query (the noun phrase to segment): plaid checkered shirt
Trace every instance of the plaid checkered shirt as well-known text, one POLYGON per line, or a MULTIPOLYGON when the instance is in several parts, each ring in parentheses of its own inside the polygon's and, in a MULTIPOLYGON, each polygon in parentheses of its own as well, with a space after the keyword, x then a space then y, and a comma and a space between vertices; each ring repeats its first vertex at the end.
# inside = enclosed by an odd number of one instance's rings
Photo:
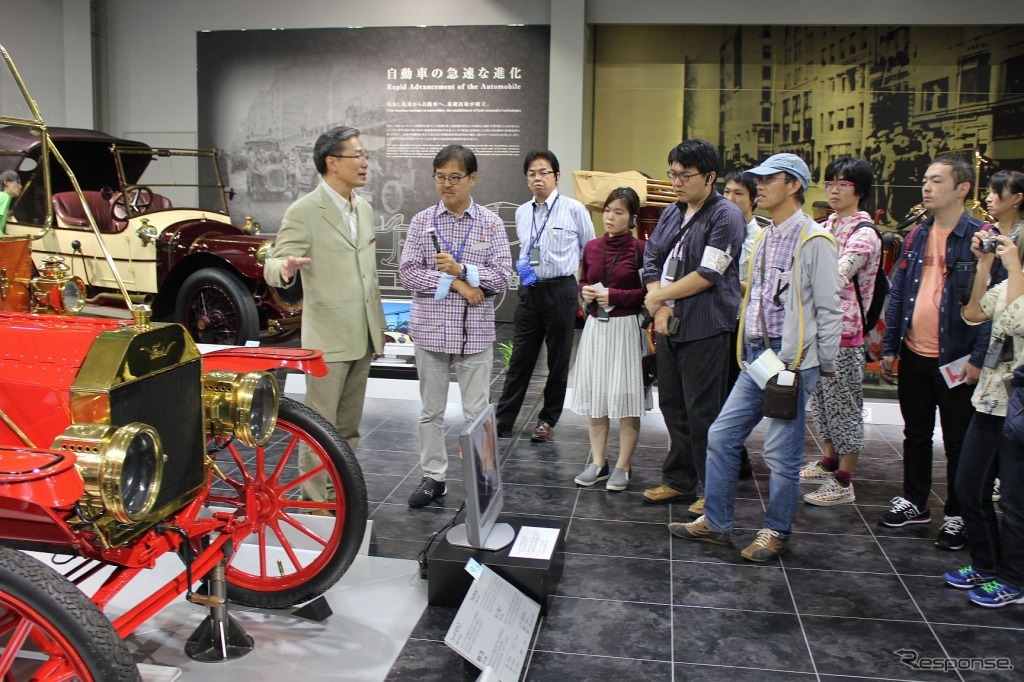
POLYGON ((505 224, 496 214, 471 200, 469 207, 458 220, 441 202, 417 214, 411 221, 402 252, 399 272, 402 286, 412 292, 413 298, 410 319, 410 335, 419 348, 433 352, 467 355, 481 352, 495 341, 494 296, 487 296, 482 303, 472 307, 453 289, 441 301, 433 298, 442 274, 434 265, 435 248, 427 231, 431 226, 435 229, 444 251, 452 253, 461 264, 478 266, 480 286, 487 293, 499 293, 507 290, 512 272, 511 254, 505 224))

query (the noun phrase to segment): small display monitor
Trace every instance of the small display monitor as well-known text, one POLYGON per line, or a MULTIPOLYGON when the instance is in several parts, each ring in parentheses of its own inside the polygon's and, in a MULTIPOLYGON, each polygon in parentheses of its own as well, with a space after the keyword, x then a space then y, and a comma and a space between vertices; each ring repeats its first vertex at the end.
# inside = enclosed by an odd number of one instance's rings
POLYGON ((452 545, 491 550, 501 549, 511 543, 514 538, 514 529, 508 524, 496 522, 502 508, 504 494, 501 484, 498 462, 498 445, 494 407, 488 404, 475 419, 465 427, 460 437, 460 451, 466 495, 466 511, 464 523, 453 527, 446 536, 452 545))

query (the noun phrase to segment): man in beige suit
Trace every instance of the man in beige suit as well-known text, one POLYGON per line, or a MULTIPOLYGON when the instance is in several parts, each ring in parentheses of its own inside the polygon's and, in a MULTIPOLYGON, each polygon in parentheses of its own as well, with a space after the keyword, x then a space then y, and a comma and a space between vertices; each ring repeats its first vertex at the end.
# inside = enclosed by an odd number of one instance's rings
MULTIPOLYGON (((355 128, 340 126, 321 134, 314 147, 314 163, 323 180, 316 189, 294 202, 285 213, 272 255, 265 263, 264 277, 271 286, 292 287, 301 272, 304 301, 301 334, 303 347, 322 349, 330 371, 324 378, 307 377, 307 404, 331 421, 355 452, 371 359, 382 351, 385 325, 378 282, 372 207, 353 190, 367 184, 368 155, 355 128)), ((333 499, 333 489, 326 475, 317 476, 303 485, 305 496, 316 501, 333 499)), ((304 472, 319 465, 310 451, 300 451, 300 467, 304 472)))

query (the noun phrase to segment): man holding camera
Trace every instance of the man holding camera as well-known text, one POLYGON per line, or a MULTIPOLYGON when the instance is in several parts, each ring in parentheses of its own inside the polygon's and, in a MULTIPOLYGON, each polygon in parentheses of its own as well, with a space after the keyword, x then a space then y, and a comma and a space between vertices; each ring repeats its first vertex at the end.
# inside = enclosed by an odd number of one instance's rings
MULTIPOLYGON (((939 411, 947 463, 947 497, 944 507, 945 518, 935 545, 948 550, 962 549, 966 541, 960 505, 954 487, 959 457, 966 431, 974 411, 970 400, 988 349, 991 322, 969 326, 960 315, 961 305, 968 301, 975 273, 975 258, 971 251, 972 236, 984 225, 965 210, 964 202, 976 180, 973 167, 964 159, 953 155, 937 157, 926 171, 922 190, 923 204, 931 216, 907 236, 899 263, 894 273, 885 320, 886 331, 882 347, 882 376, 892 381, 895 359, 900 357, 898 395, 904 426, 904 468, 903 495, 892 498, 891 507, 878 521, 887 528, 930 523, 931 517, 927 503, 932 481, 932 441, 936 407, 939 411)), ((1005 269, 998 264, 992 268, 990 285, 1005 279, 1005 269)))
POLYGON ((737 263, 746 233, 746 222, 736 205, 722 197, 713 186, 722 166, 718 149, 705 140, 687 140, 670 151, 668 173, 678 200, 664 211, 646 247, 642 279, 648 291, 644 304, 653 317, 657 334, 657 369, 660 405, 669 434, 669 450, 663 465, 663 483, 642 493, 645 503, 693 502, 691 512, 701 514, 703 500, 696 500, 699 485, 704 482, 707 434, 728 393, 729 334, 734 327, 741 295, 737 263))

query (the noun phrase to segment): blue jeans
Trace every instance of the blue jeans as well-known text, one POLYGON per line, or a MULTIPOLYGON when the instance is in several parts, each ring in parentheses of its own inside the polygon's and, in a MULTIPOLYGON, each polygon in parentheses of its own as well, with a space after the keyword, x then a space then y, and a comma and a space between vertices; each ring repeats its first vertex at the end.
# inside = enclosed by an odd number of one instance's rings
MULTIPOLYGON (((763 392, 745 369, 740 374, 708 437, 707 472, 704 513, 706 522, 718 531, 731 531, 734 525, 735 499, 741 453, 744 442, 763 417, 763 392)), ((797 417, 793 420, 769 419, 764 445, 763 459, 770 468, 770 499, 765 516, 764 527, 779 532, 783 539, 788 538, 800 495, 799 472, 803 459, 803 446, 806 426, 805 407, 819 376, 819 368, 800 369, 800 387, 797 417)), ((763 346, 748 344, 744 354, 749 364, 764 351, 763 346)), ((773 350, 778 354, 781 344, 780 340, 772 340, 773 350)))

